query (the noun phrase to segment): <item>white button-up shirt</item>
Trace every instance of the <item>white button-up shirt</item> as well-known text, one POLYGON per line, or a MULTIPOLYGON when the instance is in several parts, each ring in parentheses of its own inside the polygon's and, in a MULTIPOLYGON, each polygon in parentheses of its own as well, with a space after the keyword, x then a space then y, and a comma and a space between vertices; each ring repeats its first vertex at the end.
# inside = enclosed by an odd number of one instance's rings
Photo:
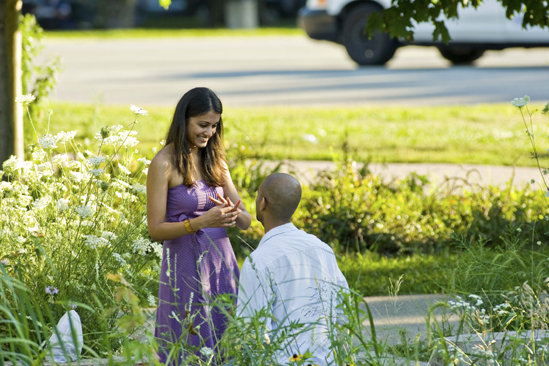
POLYGON ((293 224, 289 223, 271 229, 261 240, 256 250, 245 260, 240 275, 240 283, 236 313, 243 317, 249 317, 262 308, 270 309, 273 316, 265 320, 267 329, 272 336, 276 334, 276 330, 288 326, 291 321, 306 325, 306 330, 294 330, 295 335, 286 341, 283 348, 277 356, 280 363, 287 363, 293 354, 304 354, 308 349, 312 354, 311 364, 330 365, 333 359, 329 345, 326 325, 328 320, 337 321, 338 316, 335 307, 338 302, 338 292, 348 290, 347 282, 338 267, 335 256, 331 248, 316 237, 296 228, 293 224))

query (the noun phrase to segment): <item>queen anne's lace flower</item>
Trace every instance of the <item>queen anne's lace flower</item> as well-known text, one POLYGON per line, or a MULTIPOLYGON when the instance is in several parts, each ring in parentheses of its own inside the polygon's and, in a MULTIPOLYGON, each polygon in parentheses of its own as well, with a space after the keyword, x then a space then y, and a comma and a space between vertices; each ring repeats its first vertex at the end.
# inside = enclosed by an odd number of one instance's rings
POLYGON ((58 147, 56 145, 57 139, 50 134, 47 134, 43 136, 39 138, 38 137, 38 142, 41 147, 45 150, 46 150, 58 147))
POLYGON ((146 255, 149 250, 152 243, 148 240, 144 238, 138 238, 132 245, 132 249, 135 254, 144 255, 146 255))
POLYGON ((32 153, 32 158, 33 160, 42 161, 47 157, 47 155, 45 151, 41 149, 37 150, 32 153))
POLYGON ((126 260, 119 254, 117 253, 112 253, 112 257, 121 265, 119 266, 126 266, 127 264, 126 260))
POLYGON ((65 199, 61 198, 63 199, 59 199, 56 204, 56 208, 60 211, 64 211, 68 209, 69 207, 69 200, 65 199))
POLYGON ((163 255, 163 246, 157 243, 151 243, 150 246, 159 259, 162 259, 163 255))
POLYGON ((94 249, 102 247, 108 246, 111 244, 110 243, 107 239, 95 236, 96 235, 85 235, 85 243, 90 249, 94 249))
POLYGON ((51 197, 46 195, 46 196, 43 197, 33 202, 33 208, 36 210, 41 210, 47 207, 47 206, 51 201, 51 197))
POLYGON ((83 206, 78 206, 76 209, 76 211, 79 215, 81 218, 85 218, 89 216, 94 212, 92 208, 90 206, 86 205, 81 205, 83 206))
POLYGON ((26 95, 22 95, 16 98, 15 101, 15 102, 23 104, 28 104, 34 101, 36 98, 34 95, 30 94, 26 95))
POLYGON ((147 299, 147 303, 148 301, 149 306, 154 307, 156 306, 156 301, 155 297, 151 294, 149 294, 147 299))
POLYGON ((146 166, 150 165, 151 161, 147 159, 144 156, 143 158, 139 158, 137 161, 142 163, 146 166))
POLYGON ((55 137, 56 140, 62 143, 70 142, 70 140, 73 140, 76 135, 77 131, 76 130, 74 131, 66 132, 62 131, 58 133, 55 137))
POLYGON ((103 169, 93 169, 88 171, 90 172, 88 173, 95 175, 93 176, 98 176, 105 172, 105 170, 103 169))
POLYGON ((214 352, 213 351, 211 348, 207 347, 203 347, 200 349, 200 353, 205 357, 208 358, 212 356, 214 352))
POLYGON ((130 107, 131 111, 137 115, 146 116, 148 115, 148 111, 145 110, 140 107, 134 105, 130 105, 130 107))
POLYGON ((93 156, 89 158, 88 159, 88 160, 92 165, 97 166, 98 166, 103 163, 106 159, 105 157, 97 156, 93 156))
POLYGON ((132 185, 132 189, 138 194, 145 193, 146 195, 146 186, 143 185, 138 183, 136 183, 132 185))
POLYGON ((119 164, 118 167, 121 172, 127 175, 130 175, 131 173, 131 171, 124 166, 125 165, 119 164))
POLYGON ((512 105, 520 108, 526 105, 530 101, 530 97, 526 95, 524 97, 520 98, 514 98, 511 102, 512 105))

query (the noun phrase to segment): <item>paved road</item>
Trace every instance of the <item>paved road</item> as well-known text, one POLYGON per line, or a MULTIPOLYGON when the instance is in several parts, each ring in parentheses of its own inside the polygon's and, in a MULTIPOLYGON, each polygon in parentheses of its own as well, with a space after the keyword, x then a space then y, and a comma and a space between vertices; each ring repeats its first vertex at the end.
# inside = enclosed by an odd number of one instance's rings
POLYGON ((56 97, 61 100, 90 102, 102 94, 104 103, 174 105, 183 92, 195 86, 208 86, 217 91, 226 105, 237 106, 293 105, 431 105, 506 102, 517 96, 530 95, 533 101, 546 101, 549 97, 547 90, 549 83, 549 49, 512 49, 496 52, 488 52, 473 66, 452 67, 434 48, 406 47, 398 50, 395 58, 385 67, 358 68, 348 57, 341 46, 325 42, 312 41, 304 36, 241 38, 193 38, 142 40, 84 40, 80 41, 50 40, 46 42, 46 52, 61 55, 65 61, 65 72, 61 75, 56 97))

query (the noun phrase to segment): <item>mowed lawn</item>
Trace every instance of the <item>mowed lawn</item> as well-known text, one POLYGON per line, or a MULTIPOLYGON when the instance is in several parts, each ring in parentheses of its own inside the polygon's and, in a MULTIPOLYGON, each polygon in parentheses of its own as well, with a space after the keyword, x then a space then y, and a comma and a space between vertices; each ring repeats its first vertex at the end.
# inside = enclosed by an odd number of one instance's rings
MULTIPOLYGON (((378 162, 421 162, 532 166, 536 163, 531 157, 531 149, 519 110, 509 104, 500 105, 433 107, 273 107, 243 108, 225 108, 223 115, 226 145, 234 154, 236 148, 244 156, 271 159, 331 160, 334 153, 350 152, 355 160, 378 162)), ((133 116, 128 106, 99 105, 53 102, 47 107, 54 110, 51 120, 50 132, 77 130, 82 142, 86 142, 85 138, 92 139, 102 126, 120 124, 127 125, 132 122, 133 116)), ((137 127, 140 154, 153 157, 152 149, 164 138, 171 120, 173 108, 165 107, 141 106, 149 111, 149 117, 140 117, 137 127)), ((548 166, 547 149, 549 145, 549 117, 538 112, 533 114, 533 122, 542 163, 548 166)), ((44 131, 47 124, 46 112, 37 122, 39 131, 44 131)), ((533 106, 539 110, 542 104, 533 106)))

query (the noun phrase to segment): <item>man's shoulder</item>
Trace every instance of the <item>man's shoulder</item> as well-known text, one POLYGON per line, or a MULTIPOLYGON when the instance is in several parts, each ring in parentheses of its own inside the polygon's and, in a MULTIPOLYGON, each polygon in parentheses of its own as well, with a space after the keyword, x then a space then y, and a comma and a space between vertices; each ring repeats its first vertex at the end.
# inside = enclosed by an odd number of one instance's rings
POLYGON ((282 233, 274 237, 270 238, 267 242, 260 246, 251 253, 247 259, 255 264, 258 268, 266 266, 276 261, 289 256, 296 252, 311 250, 322 250, 333 254, 332 248, 317 237, 302 230, 298 229, 282 233))

